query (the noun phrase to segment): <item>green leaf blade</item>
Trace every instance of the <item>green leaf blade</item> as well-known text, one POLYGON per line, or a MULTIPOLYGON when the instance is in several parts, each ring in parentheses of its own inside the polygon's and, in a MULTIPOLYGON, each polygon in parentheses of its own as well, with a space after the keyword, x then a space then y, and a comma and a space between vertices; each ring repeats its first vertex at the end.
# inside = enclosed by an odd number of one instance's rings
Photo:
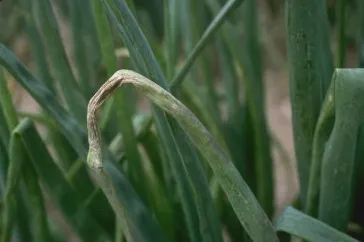
POLYGON ((300 195, 302 203, 306 200, 308 183, 311 161, 313 135, 320 109, 330 82, 333 71, 333 63, 330 50, 329 37, 329 29, 326 11, 324 1, 290 0, 286 2, 286 14, 287 47, 290 78, 290 95, 292 106, 292 114, 296 157, 297 161, 300 185, 300 195))
POLYGON ((285 232, 299 237, 306 240, 311 241, 318 241, 327 242, 331 241, 352 242, 356 242, 358 241, 345 234, 339 231, 334 229, 326 224, 307 215, 291 207, 287 207, 281 214, 278 218, 275 223, 276 230, 279 232, 285 232))
POLYGON ((330 137, 327 143, 322 162, 321 191, 320 196, 319 219, 336 229, 346 232, 351 215, 353 204, 353 184, 355 176, 354 167, 357 140, 359 133, 359 129, 364 120, 363 112, 364 108, 364 98, 363 100, 364 84, 363 79, 364 73, 364 69, 337 69, 334 75, 335 93, 335 123, 330 137))

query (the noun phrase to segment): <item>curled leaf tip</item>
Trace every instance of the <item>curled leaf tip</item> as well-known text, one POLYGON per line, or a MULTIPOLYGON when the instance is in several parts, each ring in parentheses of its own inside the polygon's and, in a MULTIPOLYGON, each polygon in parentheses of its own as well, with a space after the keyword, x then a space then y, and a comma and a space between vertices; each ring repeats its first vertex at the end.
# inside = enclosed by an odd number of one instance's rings
POLYGON ((94 95, 90 100, 88 104, 87 121, 88 134, 89 150, 87 158, 87 162, 90 168, 97 170, 102 169, 103 166, 102 161, 102 143, 99 125, 98 117, 98 113, 99 109, 102 105, 113 93, 119 87, 125 83, 131 80, 137 80, 140 75, 132 71, 128 70, 119 70, 108 79, 100 88, 94 95))

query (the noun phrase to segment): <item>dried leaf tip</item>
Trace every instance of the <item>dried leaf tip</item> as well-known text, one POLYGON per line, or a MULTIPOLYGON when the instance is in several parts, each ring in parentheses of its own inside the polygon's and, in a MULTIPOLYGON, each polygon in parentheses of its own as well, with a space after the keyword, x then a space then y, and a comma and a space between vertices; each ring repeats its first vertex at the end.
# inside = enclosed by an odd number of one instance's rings
POLYGON ((101 134, 98 121, 98 110, 102 105, 117 89, 125 83, 136 81, 144 77, 132 71, 128 70, 119 70, 108 79, 99 89, 90 100, 88 104, 87 121, 88 134, 89 150, 87 160, 87 162, 90 168, 98 170, 103 168, 102 159, 102 143, 101 134))

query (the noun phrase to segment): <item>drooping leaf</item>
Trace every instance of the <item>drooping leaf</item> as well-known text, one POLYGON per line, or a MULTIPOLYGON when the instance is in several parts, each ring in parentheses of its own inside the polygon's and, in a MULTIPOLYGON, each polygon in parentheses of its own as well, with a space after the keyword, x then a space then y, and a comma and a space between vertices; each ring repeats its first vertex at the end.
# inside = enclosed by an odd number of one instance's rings
POLYGON ((125 70, 122 70, 117 72, 107 81, 90 102, 88 116, 88 123, 90 150, 88 156, 88 162, 91 167, 102 170, 104 161, 101 150, 99 133, 96 115, 95 111, 110 94, 123 84, 131 84, 141 91, 154 103, 174 117, 178 122, 194 144, 206 158, 230 201, 241 223, 253 240, 262 241, 278 241, 272 225, 251 191, 229 158, 207 130, 193 114, 180 102, 165 90, 146 78, 134 72, 125 70))

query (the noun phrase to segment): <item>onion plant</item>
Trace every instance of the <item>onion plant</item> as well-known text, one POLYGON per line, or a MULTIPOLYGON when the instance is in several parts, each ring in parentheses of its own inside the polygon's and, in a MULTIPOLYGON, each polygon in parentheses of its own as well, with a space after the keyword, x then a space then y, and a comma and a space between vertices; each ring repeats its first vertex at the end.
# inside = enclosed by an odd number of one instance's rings
MULTIPOLYGON (((272 146, 282 147, 273 136, 267 120, 264 72, 264 55, 260 32, 259 18, 263 4, 256 0, 148 0, 98 0, 86 1, 16 0, 13 7, 20 13, 31 52, 32 65, 26 66, 8 45, 8 40, 0 44, 0 236, 1 242, 20 241, 68 241, 74 238, 84 241, 147 242, 152 241, 185 242, 256 241, 260 242, 287 241, 297 237, 306 241, 358 241, 364 238, 360 188, 363 184, 363 156, 364 88, 363 49, 360 53, 359 68, 344 69, 347 40, 345 34, 347 2, 342 0, 336 5, 337 25, 329 25, 325 0, 285 0, 287 55, 295 153, 300 185, 299 196, 281 212, 275 206, 275 182, 272 146), (40 105, 39 113, 19 112, 6 82, 10 75, 40 105), (337 28, 338 34, 337 53, 330 51, 331 35, 337 28), (70 229, 64 228, 49 210, 57 210, 70 229), (61 36, 65 29, 70 32, 70 39, 61 36)), ((283 12, 280 1, 271 0, 264 2, 274 17, 283 12)), ((358 41, 363 48, 363 23, 358 26, 358 41)), ((357 13, 362 21, 364 5, 355 0, 361 10, 357 13)))

